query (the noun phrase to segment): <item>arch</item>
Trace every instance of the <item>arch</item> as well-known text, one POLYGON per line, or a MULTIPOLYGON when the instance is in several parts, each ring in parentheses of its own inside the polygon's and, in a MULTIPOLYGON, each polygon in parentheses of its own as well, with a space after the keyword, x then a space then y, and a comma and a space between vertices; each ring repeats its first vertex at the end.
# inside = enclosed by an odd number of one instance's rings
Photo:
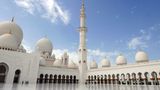
POLYGON ((97 75, 97 83, 100 84, 100 77, 101 76, 97 75))
POLYGON ((39 82, 40 84, 43 83, 43 79, 44 75, 42 74, 40 74, 40 81, 39 82))
POLYGON ((45 82, 43 83, 48 83, 48 74, 45 74, 45 82))
POLYGON ((109 73, 108 78, 108 84, 111 84, 111 75, 109 73))
POLYGON ((58 75, 58 82, 60 85, 61 81, 61 75, 58 75))
POLYGON ((120 74, 117 74, 116 76, 117 80, 117 84, 120 84, 120 76, 119 78, 120 74))
POLYGON ((121 80, 122 84, 126 84, 126 83, 125 80, 126 82, 125 75, 123 72, 121 75, 121 80))
POLYGON ((65 83, 65 75, 62 75, 62 83, 65 83))
POLYGON ((131 83, 131 78, 129 73, 126 74, 127 84, 130 85, 131 83))
POLYGON ((112 84, 115 84, 115 74, 112 74, 112 84))
POLYGON ((72 75, 70 75, 70 83, 72 83, 73 79, 72 75))
POLYGON ((52 83, 53 79, 53 75, 51 74, 50 73, 49 79, 49 83, 52 83))
POLYGON ((69 75, 67 75, 66 78, 66 83, 69 83, 69 75))
POLYGON ((140 71, 138 74, 138 80, 140 85, 143 85, 144 84, 143 80, 144 81, 142 77, 142 73, 140 71))
POLYGON ((0 83, 5 83, 6 81, 6 79, 9 69, 8 65, 4 63, 0 63, 0 83))
POLYGON ((74 75, 73 79, 73 83, 76 84, 76 76, 74 75))
POLYGON ((16 84, 20 83, 19 82, 21 72, 18 68, 15 72, 13 83, 16 84))
POLYGON ((153 85, 159 85, 157 74, 154 70, 151 74, 152 78, 151 79, 153 83, 153 85))
POLYGON ((53 83, 57 83, 57 75, 55 73, 53 83))
POLYGON ((134 85, 137 84, 136 75, 135 73, 132 73, 132 82, 134 85))
POLYGON ((95 76, 94 74, 94 82, 96 85, 97 81, 96 83, 97 78, 96 74, 95 76))
POLYGON ((101 83, 102 85, 104 80, 102 79, 104 78, 102 74, 100 78, 101 83))
POLYGON ((107 84, 107 75, 105 73, 104 78, 104 83, 107 84))

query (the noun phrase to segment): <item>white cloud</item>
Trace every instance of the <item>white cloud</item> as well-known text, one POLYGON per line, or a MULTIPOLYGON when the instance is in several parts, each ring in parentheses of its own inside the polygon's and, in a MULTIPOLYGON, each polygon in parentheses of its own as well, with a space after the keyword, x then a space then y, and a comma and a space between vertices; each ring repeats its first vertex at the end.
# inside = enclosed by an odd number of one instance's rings
POLYGON ((15 0, 15 2, 18 6, 22 8, 29 13, 33 15, 36 13, 39 13, 36 15, 40 15, 41 17, 51 21, 52 23, 56 23, 56 21, 60 19, 63 23, 68 24, 70 20, 69 14, 68 10, 64 9, 63 6, 58 3, 57 0, 15 0))
POLYGON ((131 49, 135 49, 144 48, 148 47, 146 43, 143 39, 142 37, 135 37, 131 39, 128 44, 130 50, 131 49))

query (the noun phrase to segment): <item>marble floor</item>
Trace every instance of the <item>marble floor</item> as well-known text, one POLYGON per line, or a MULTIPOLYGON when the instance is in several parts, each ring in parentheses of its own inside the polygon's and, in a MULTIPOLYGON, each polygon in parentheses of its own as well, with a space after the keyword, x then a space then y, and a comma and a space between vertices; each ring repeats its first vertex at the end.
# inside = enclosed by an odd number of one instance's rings
POLYGON ((0 85, 0 90, 160 90, 160 86, 156 85, 158 86, 151 86, 153 85, 148 86, 142 85, 108 85, 102 84, 100 85, 96 84, 86 85, 70 84, 46 84, 30 85, 12 85, 6 84, 8 85, 0 85))

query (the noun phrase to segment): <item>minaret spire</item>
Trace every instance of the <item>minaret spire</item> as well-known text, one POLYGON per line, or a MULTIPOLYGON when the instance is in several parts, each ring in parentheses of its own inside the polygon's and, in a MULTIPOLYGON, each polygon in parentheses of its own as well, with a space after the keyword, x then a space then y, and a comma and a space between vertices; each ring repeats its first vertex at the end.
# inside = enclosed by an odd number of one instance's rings
POLYGON ((82 6, 80 12, 80 26, 79 31, 80 37, 79 50, 78 54, 79 52, 79 65, 80 79, 80 83, 83 84, 85 83, 87 70, 88 69, 87 66, 87 54, 86 39, 86 34, 87 30, 86 26, 86 22, 85 7, 84 0, 82 0, 82 6))

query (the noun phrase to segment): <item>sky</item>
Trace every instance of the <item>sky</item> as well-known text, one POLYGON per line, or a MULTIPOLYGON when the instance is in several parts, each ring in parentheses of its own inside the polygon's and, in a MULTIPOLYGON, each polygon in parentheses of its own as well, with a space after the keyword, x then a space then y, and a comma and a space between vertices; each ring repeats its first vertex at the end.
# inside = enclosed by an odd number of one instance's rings
MULTIPOLYGON (((127 63, 135 63, 135 55, 138 50, 142 50, 148 53, 150 60, 158 60, 160 57, 160 13, 159 8, 160 10, 160 0, 85 0, 86 14, 87 16, 86 20, 88 32, 87 33, 87 39, 88 57, 88 61, 96 60, 97 64, 106 56, 111 62, 114 66, 117 55, 122 54, 127 58, 127 63)), ((52 41, 54 49, 53 52, 58 59, 66 50, 70 54, 70 59, 76 62, 78 58, 77 53, 78 46, 79 42, 79 32, 77 31, 79 26, 79 20, 81 4, 81 0, 1 0, 0 5, 0 21, 12 20, 10 19, 15 16, 15 22, 22 28, 23 32, 23 39, 22 43, 24 47, 28 50, 28 52, 34 51, 35 45, 37 41, 45 36, 52 41)))

